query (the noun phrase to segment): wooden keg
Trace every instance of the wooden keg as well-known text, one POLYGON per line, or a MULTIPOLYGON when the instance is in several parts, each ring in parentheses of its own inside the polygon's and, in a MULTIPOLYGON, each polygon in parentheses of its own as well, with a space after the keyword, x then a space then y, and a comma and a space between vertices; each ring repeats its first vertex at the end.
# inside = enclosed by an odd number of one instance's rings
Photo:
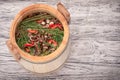
POLYGON ((70 15, 69 13, 64 6, 60 3, 57 4, 57 9, 54 8, 48 5, 44 4, 37 4, 31 5, 27 7, 22 10, 17 14, 12 22, 12 24, 10 28, 10 37, 9 42, 12 46, 11 50, 8 43, 8 46, 11 52, 20 64, 24 66, 27 69, 34 72, 41 73, 47 73, 55 70, 59 68, 66 60, 69 54, 69 48, 70 44, 69 39, 69 29, 68 25, 70 20, 70 15), (60 45, 55 51, 48 55, 44 56, 33 56, 27 53, 20 49, 16 42, 15 38, 15 34, 16 28, 21 21, 27 16, 33 13, 35 13, 36 12, 46 12, 50 14, 55 16, 62 24, 64 29, 64 36, 62 41, 60 45), (15 48, 17 52, 15 52, 17 53, 13 52, 14 47, 15 48))

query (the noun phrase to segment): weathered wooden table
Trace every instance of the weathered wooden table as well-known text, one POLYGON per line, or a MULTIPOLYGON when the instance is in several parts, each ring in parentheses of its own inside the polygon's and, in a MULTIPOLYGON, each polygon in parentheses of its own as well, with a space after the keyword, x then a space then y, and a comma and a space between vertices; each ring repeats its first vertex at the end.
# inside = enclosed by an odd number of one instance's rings
POLYGON ((71 37, 70 37, 72 45, 71 48, 71 53, 69 58, 65 64, 64 64, 63 68, 53 73, 47 75, 43 77, 39 74, 33 73, 25 69, 20 65, 16 62, 9 52, 6 45, 5 44, 6 40, 8 40, 9 36, 9 32, 10 24, 15 15, 22 9, 27 6, 31 4, 38 3, 45 3, 54 6, 60 1, 54 0, 18 0, 20 1, 14 0, 0 0, 0 80, 48 80, 99 80, 120 80, 120 0, 61 0, 61 1, 67 8, 70 11, 71 15, 71 23, 70 25, 71 37))

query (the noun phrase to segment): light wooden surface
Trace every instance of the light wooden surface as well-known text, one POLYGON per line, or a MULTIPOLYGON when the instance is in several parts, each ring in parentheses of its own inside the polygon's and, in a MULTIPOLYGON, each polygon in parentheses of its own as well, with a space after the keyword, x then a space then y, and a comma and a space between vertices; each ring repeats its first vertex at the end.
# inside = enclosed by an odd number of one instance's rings
POLYGON ((11 21, 18 12, 19 11, 24 8, 24 7, 34 3, 44 3, 55 6, 55 4, 60 1, 54 0, 23 0, 19 1, 15 0, 0 0, 0 80, 52 80, 120 80, 120 0, 61 0, 61 1, 67 8, 70 11, 71 15, 71 22, 70 26, 71 36, 71 40, 72 44, 71 49, 71 54, 69 58, 63 67, 63 68, 55 72, 43 77, 39 74, 34 73, 30 72, 25 69, 15 61, 9 52, 5 44, 5 41, 9 38, 9 34, 8 36, 11 21))

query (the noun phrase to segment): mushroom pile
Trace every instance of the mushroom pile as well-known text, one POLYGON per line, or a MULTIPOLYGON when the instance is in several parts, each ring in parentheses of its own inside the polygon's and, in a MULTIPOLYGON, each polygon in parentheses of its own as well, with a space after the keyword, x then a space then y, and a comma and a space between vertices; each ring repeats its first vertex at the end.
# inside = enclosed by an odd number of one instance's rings
POLYGON ((28 43, 24 44, 25 50, 25 51, 29 53, 30 51, 31 46, 33 49, 34 47, 34 55, 40 55, 42 53, 48 52, 46 54, 53 52, 56 48, 57 44, 58 45, 56 41, 52 39, 52 35, 44 31, 41 32, 41 33, 37 30, 28 29, 27 32, 28 30, 28 35, 29 39, 28 43))

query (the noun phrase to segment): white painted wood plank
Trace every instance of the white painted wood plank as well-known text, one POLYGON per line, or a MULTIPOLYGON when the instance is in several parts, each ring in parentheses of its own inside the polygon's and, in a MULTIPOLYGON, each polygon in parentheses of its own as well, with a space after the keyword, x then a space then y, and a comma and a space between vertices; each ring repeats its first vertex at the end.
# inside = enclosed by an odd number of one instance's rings
POLYGON ((36 74, 28 71, 16 62, 8 51, 7 46, 6 48, 5 41, 9 38, 9 34, 8 36, 11 21, 18 12, 26 6, 27 6, 34 3, 45 3, 50 5, 55 6, 60 0, 49 0, 51 1, 45 0, 22 0, 24 1, 9 0, 3 1, 5 0, 1 0, 0 3, 0 55, 0 80, 6 80, 4 79, 15 80, 22 80, 26 79, 33 80, 48 80, 46 79, 55 80, 118 80, 120 79, 119 74, 120 76, 120 0, 61 0, 61 1, 67 8, 69 10, 71 14, 71 25, 70 23, 71 39, 72 44, 71 49, 71 54, 69 58, 62 69, 56 72, 46 75, 48 76, 43 77, 39 74, 36 74))

